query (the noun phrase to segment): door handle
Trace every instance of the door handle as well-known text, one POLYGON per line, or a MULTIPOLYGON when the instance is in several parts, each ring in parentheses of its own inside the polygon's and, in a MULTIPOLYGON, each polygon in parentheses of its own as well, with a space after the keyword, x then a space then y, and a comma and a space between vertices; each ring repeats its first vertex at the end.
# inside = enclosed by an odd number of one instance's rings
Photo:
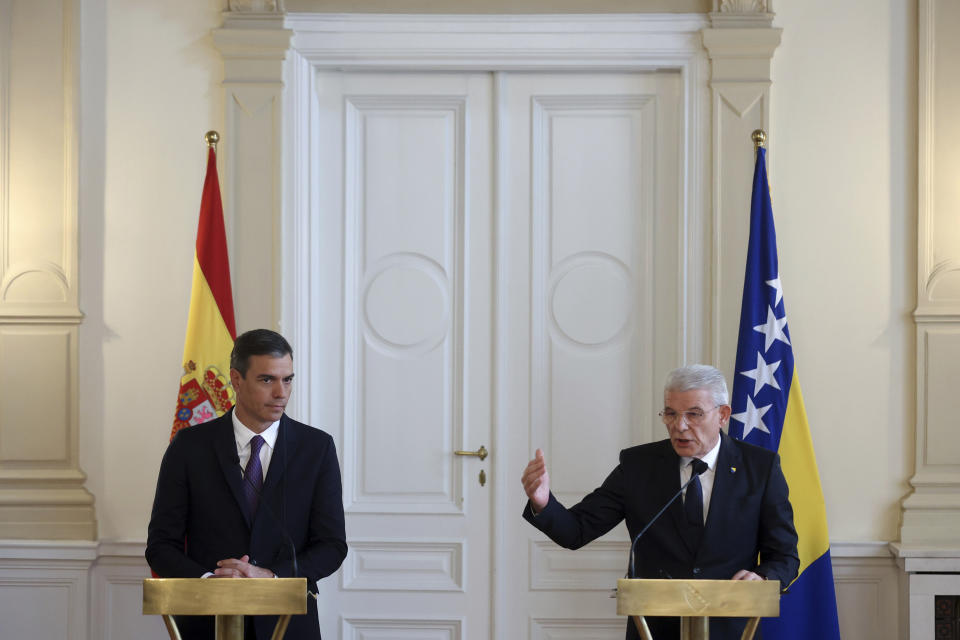
POLYGON ((482 445, 477 451, 470 451, 458 450, 454 451, 454 455, 461 456, 471 456, 478 457, 482 461, 489 455, 487 449, 482 445))

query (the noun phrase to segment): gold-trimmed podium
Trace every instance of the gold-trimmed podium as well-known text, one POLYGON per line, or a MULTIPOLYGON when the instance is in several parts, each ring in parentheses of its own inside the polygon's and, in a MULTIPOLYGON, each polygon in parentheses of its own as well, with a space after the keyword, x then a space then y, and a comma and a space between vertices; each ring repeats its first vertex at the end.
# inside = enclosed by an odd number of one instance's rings
POLYGON ((271 640, 280 640, 286 631, 291 615, 307 613, 307 589, 306 578, 294 578, 204 579, 144 579, 143 584, 143 615, 162 615, 171 640, 182 640, 173 615, 206 615, 215 616, 215 640, 243 640, 243 616, 248 615, 279 615, 271 640))
POLYGON ((761 617, 779 617, 779 581, 688 580, 660 579, 619 579, 617 583, 617 615, 630 616, 636 626, 642 640, 668 640, 653 638, 643 616, 666 616, 681 617, 681 640, 709 640, 709 617, 747 617, 749 621, 742 635, 742 640, 752 640, 761 617))

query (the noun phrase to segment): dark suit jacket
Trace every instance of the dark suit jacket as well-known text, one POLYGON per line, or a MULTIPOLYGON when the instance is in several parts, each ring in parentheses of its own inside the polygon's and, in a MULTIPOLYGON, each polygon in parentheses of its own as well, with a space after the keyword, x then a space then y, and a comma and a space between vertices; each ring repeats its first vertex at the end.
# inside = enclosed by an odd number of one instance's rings
MULTIPOLYGON (((337 571, 347 553, 339 466, 332 438, 326 433, 282 416, 277 440, 264 481, 260 505, 252 523, 247 516, 242 490, 242 472, 239 462, 230 412, 210 422, 180 430, 168 447, 161 464, 148 534, 146 560, 159 577, 197 578, 216 569, 217 560, 250 555, 251 561, 276 573, 280 577, 293 577, 291 542, 296 549, 299 575, 308 579, 308 589, 316 591, 316 581, 337 571)), ((320 639, 316 601, 308 596, 308 614, 292 618, 285 637, 291 640, 320 639)), ((209 617, 178 617, 184 640, 206 640, 213 637, 213 619, 209 617)), ((259 616, 253 619, 258 639, 270 639, 276 616, 259 616)))
MULTIPOLYGON (((722 435, 707 519, 699 545, 693 546, 687 541, 681 499, 677 499, 636 544, 636 563, 638 578, 729 579, 740 569, 751 570, 768 579, 779 580, 783 589, 796 577, 799 566, 797 539, 786 482, 776 453, 722 435)), ((680 488, 679 459, 668 439, 622 450, 619 464, 601 486, 568 510, 551 495, 547 507, 534 517, 528 502, 523 517, 564 548, 576 549, 605 534, 624 518, 632 540, 680 488)), ((710 634, 711 640, 739 640, 744 621, 740 619, 712 618, 710 634)), ((655 639, 678 637, 676 619, 648 618, 655 639)), ((627 638, 638 638, 633 623, 628 624, 627 638)))

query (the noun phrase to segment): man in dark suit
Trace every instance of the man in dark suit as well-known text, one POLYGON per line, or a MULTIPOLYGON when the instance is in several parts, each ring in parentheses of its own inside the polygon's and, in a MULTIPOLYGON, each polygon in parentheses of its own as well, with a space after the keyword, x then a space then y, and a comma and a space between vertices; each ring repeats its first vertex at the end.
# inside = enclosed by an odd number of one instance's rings
MULTIPOLYGON (((231 381, 237 397, 233 410, 210 422, 179 430, 162 459, 148 534, 146 561, 161 578, 244 578, 307 577, 309 590, 316 590, 316 581, 337 571, 347 553, 339 466, 333 440, 328 434, 290 419, 284 412, 293 382, 292 348, 282 336, 269 330, 254 330, 237 337, 231 357, 231 381)), ((292 640, 320 639, 316 600, 308 597, 308 614, 292 617, 285 638, 292 640)), ((213 637, 212 617, 178 617, 183 640, 206 640, 213 637)), ((277 616, 247 617, 245 638, 270 639, 277 616)))
MULTIPOLYGON (((783 589, 796 577, 799 566, 797 539, 787 485, 776 453, 729 438, 721 429, 730 417, 727 386, 721 371, 707 365, 695 365, 671 371, 664 387, 664 408, 660 413, 670 439, 622 450, 619 464, 599 487, 568 510, 549 492, 549 477, 541 449, 527 466, 521 479, 529 500, 522 516, 560 545, 574 550, 601 536, 625 519, 632 540, 691 477, 705 465, 700 475, 636 543, 635 578, 778 580, 783 589)), ((711 618, 710 640, 739 640, 745 623, 743 618, 711 618)), ((655 640, 676 638, 680 632, 677 618, 646 618, 655 640)), ((627 639, 640 637, 633 623, 628 623, 627 639)))

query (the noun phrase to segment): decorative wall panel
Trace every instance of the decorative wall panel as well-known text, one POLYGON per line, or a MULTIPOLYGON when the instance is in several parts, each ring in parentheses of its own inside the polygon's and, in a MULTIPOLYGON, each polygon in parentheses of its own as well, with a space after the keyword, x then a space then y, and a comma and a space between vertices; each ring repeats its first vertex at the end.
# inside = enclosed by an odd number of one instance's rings
POLYGON ((621 618, 594 619, 531 618, 529 640, 620 640, 623 636, 626 625, 626 620, 621 618))
POLYGON ((12 314, 77 315, 76 258, 76 154, 74 52, 74 19, 72 2, 45 0, 38 2, 11 2, 0 16, 6 22, 0 29, 10 35, 0 52, 3 58, 0 68, 0 102, 4 107, 0 145, 4 157, 3 202, 0 206, 0 312, 7 316, 12 314))
POLYGON ((283 101, 283 66, 293 33, 284 27, 284 15, 274 10, 267 12, 228 12, 222 28, 213 30, 214 45, 224 58, 225 129, 219 145, 226 169, 222 180, 225 219, 230 255, 235 257, 231 264, 237 326, 239 330, 263 327, 279 329, 281 275, 280 216, 282 199, 281 136, 283 101))
POLYGON ((64 432, 63 425, 70 423, 72 398, 70 378, 76 346, 72 329, 68 327, 40 328, 15 328, 0 326, 0 389, 16 388, 23 380, 37 381, 20 395, 17 402, 3 402, 0 406, 0 470, 9 470, 13 464, 30 462, 63 468, 68 466, 72 449, 69 432, 64 432))
POLYGON ((531 127, 532 313, 532 424, 535 430, 550 425, 549 440, 535 433, 531 440, 548 443, 546 452, 556 471, 551 488, 561 501, 577 500, 600 483, 593 469, 585 469, 578 461, 610 459, 610 469, 615 463, 610 454, 636 442, 637 403, 645 405, 652 392, 646 370, 651 352, 636 361, 636 344, 653 345, 653 288, 654 198, 657 100, 651 95, 539 96, 533 98, 531 127))
POLYGON ((0 636, 7 638, 41 638, 53 640, 87 640, 89 570, 96 553, 94 543, 37 543, 33 541, 5 543, 0 546, 0 636))
POLYGON ((440 96, 349 97, 346 111, 345 278, 346 304, 345 379, 357 381, 348 393, 345 408, 347 473, 352 474, 346 503, 349 511, 456 513, 460 511, 460 475, 454 472, 455 459, 447 453, 460 446, 462 391, 460 373, 462 356, 463 189, 465 100, 440 96), (383 474, 400 459, 403 473, 383 474))
POLYGON ((609 591, 626 572, 626 561, 629 550, 629 542, 598 540, 585 547, 575 551, 564 549, 549 541, 535 540, 530 542, 531 573, 530 578, 530 590, 609 591))
POLYGON ((4 622, 4 634, 8 634, 12 637, 74 638, 79 636, 75 631, 71 631, 71 621, 69 615, 62 615, 71 611, 71 588, 76 586, 69 580, 65 581, 54 578, 34 579, 26 580, 0 576, 0 615, 4 622), (43 601, 51 611, 55 611, 59 615, 25 615, 31 608, 28 603, 34 599, 43 601))
POLYGON ((229 232, 232 278, 238 293, 234 297, 238 331, 259 327, 276 327, 277 318, 274 295, 281 274, 276 265, 279 261, 279 240, 276 230, 279 216, 280 180, 272 154, 264 151, 279 145, 280 85, 254 86, 238 83, 228 85, 226 125, 220 148, 232 147, 236 150, 227 165, 224 195, 225 221, 229 232), (259 178, 253 181, 232 179, 236 175, 255 175, 259 178))
POLYGON ((712 151, 712 202, 713 206, 711 279, 713 318, 711 359, 723 370, 732 372, 735 355, 747 237, 740 231, 749 227, 750 192, 743 188, 725 188, 726 185, 750 185, 754 161, 754 146, 750 136, 752 131, 759 128, 768 129, 770 146, 775 146, 776 134, 769 131, 769 88, 771 84, 771 60, 780 40, 781 30, 770 26, 773 16, 763 7, 741 5, 734 10, 725 10, 719 14, 711 14, 712 28, 703 30, 703 42, 711 59, 712 69, 710 84, 713 92, 712 151))
POLYGON ((886 545, 871 543, 847 544, 835 544, 831 548, 831 552, 841 637, 845 640, 867 640, 878 638, 893 640, 905 637, 905 616, 901 616, 900 587, 902 576, 886 545))
POLYGON ((342 625, 342 640, 460 640, 462 621, 456 620, 401 618, 358 618, 344 617, 342 625))
POLYGON ((85 477, 79 466, 77 407, 77 329, 82 317, 78 307, 77 266, 78 197, 77 192, 77 89, 78 15, 71 0, 10 0, 0 3, 0 381, 0 538, 93 539, 97 535, 92 496, 82 487, 85 477))
POLYGON ((463 543, 454 541, 431 541, 426 539, 398 541, 350 539, 350 552, 342 569, 342 588, 346 590, 365 590, 463 591, 463 543))
POLYGON ((143 556, 145 545, 141 543, 101 543, 98 556, 90 572, 90 639, 109 640, 126 640, 137 638, 161 640, 166 637, 166 629, 161 616, 146 616, 142 614, 143 594, 142 584, 144 579, 150 577, 150 571, 143 556))
POLYGON ((960 43, 956 37, 960 24, 960 5, 945 0, 920 0, 918 17, 919 37, 918 252, 917 308, 914 313, 916 323, 917 367, 916 470, 910 481, 916 491, 904 499, 900 539, 906 545, 950 545, 955 548, 960 524, 960 462, 956 430, 957 403, 956 382, 960 373, 957 357, 960 352, 960 222, 960 196, 956 187, 960 166, 960 124, 955 116, 960 106, 960 43))

